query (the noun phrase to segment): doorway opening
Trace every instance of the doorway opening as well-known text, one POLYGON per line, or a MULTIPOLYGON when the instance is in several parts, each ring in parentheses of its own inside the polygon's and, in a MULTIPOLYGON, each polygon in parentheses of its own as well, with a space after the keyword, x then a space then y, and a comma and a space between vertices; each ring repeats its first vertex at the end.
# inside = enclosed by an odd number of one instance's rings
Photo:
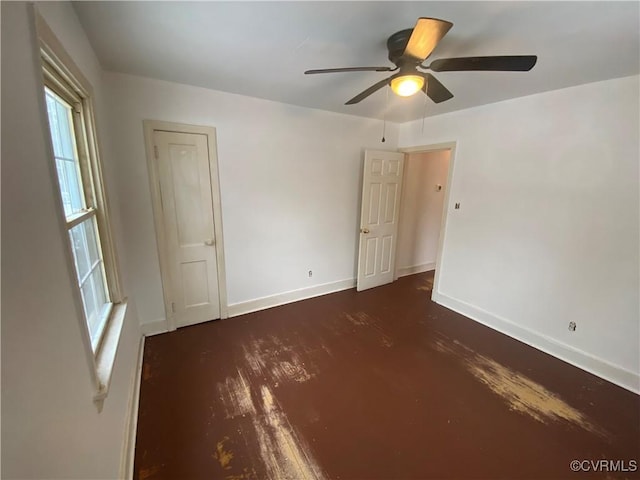
POLYGON ((396 255, 395 279, 408 275, 425 272, 434 272, 433 278, 432 291, 437 291, 445 234, 451 175, 455 148, 455 142, 428 146, 420 146, 401 150, 405 155, 405 163, 398 232, 398 244, 396 255))

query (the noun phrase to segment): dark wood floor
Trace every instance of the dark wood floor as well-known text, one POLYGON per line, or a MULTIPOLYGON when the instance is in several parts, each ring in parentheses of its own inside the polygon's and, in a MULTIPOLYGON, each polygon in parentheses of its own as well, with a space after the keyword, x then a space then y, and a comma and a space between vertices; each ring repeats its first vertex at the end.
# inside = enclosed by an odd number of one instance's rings
POLYGON ((640 459, 640 397, 430 302, 432 273, 403 277, 393 284, 359 293, 350 290, 225 320, 210 322, 146 339, 144 355, 134 473, 136 479, 220 479, 231 480, 280 479, 577 478, 639 478, 639 472, 573 473, 570 461, 623 461, 609 468, 630 470, 640 459))

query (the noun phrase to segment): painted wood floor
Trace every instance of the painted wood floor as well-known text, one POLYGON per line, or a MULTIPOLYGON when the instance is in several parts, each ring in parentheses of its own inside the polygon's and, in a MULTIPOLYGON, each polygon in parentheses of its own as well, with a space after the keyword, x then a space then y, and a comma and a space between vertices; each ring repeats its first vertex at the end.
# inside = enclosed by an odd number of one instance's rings
POLYGON ((431 302, 432 273, 403 277, 393 284, 357 294, 354 289, 225 320, 210 322, 146 339, 144 354, 134 472, 135 479, 223 479, 228 480, 297 479, 640 478, 639 471, 575 473, 570 469, 570 461, 622 460, 608 469, 633 470, 633 461, 640 463, 640 397, 431 302))

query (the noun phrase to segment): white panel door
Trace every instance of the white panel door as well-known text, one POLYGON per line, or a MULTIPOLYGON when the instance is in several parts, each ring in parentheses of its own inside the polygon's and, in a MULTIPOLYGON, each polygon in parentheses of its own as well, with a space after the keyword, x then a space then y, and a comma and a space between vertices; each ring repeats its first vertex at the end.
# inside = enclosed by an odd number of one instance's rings
POLYGON ((396 152, 366 151, 365 153, 360 231, 357 289, 359 291, 385 284, 390 283, 394 280, 395 259, 403 168, 404 164, 404 154, 396 152))
POLYGON ((184 326, 220 318, 220 308, 217 271, 216 249, 209 155, 206 135, 158 131, 154 131, 154 137, 160 184, 160 192, 169 269, 170 295, 171 311, 177 327, 184 326))

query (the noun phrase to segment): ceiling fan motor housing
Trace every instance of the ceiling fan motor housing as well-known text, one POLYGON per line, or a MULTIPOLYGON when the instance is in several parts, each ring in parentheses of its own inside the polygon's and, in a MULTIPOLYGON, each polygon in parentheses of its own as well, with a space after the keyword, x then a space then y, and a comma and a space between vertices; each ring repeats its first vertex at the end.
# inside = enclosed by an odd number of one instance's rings
POLYGON ((387 41, 387 46, 389 53, 388 57, 391 62, 401 68, 408 63, 406 59, 400 60, 403 54, 413 31, 413 27, 396 32, 389 37, 387 41))

